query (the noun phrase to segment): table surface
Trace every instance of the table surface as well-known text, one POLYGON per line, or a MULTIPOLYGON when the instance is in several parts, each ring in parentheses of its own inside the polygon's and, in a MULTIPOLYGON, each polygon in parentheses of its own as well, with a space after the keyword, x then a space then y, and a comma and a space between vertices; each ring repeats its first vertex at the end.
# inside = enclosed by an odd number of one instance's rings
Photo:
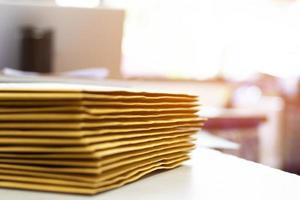
POLYGON ((210 199, 251 200, 261 199, 265 200, 270 199, 274 200, 278 199, 296 200, 300 200, 300 177, 296 175, 291 174, 232 156, 221 153, 217 151, 204 148, 198 148, 193 154, 193 159, 180 167, 169 171, 157 173, 138 181, 120 188, 93 196, 87 196, 51 193, 44 192, 26 191, 10 189, 0 189, 0 199, 45 200, 114 200, 122 199, 123 200, 135 200, 139 199, 144 200, 163 200, 170 199, 174 200, 191 199, 212 200, 210 199))

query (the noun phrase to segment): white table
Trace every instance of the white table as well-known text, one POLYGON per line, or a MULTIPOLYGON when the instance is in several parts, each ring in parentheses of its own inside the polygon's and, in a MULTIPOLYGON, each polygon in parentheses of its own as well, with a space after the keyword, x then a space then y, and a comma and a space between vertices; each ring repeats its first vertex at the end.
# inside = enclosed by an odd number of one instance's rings
POLYGON ((201 148, 195 151, 192 161, 190 161, 183 166, 173 170, 152 175, 136 182, 114 190, 93 196, 86 196, 29 191, 25 191, 9 189, 0 189, 0 199, 3 200, 120 200, 164 200, 168 199, 177 200, 189 199, 209 200, 214 199, 219 200, 223 199, 238 200, 254 200, 258 199, 267 200, 300 200, 300 177, 295 175, 284 172, 228 155, 212 150, 201 148))

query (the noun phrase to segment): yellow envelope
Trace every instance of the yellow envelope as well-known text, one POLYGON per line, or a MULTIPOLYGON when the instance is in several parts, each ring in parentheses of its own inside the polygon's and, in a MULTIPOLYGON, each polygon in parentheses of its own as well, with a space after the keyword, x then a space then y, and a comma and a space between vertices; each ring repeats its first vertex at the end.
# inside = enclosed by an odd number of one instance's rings
POLYGON ((18 181, 34 183, 47 184, 61 185, 66 186, 71 186, 84 187, 93 188, 104 187, 102 186, 113 184, 119 181, 124 180, 136 173, 140 172, 145 171, 150 168, 172 163, 178 161, 178 159, 182 160, 183 158, 187 159, 189 157, 183 153, 174 153, 166 155, 162 156, 159 156, 149 159, 138 162, 120 167, 109 171, 106 171, 103 175, 96 178, 94 183, 90 183, 74 181, 57 179, 26 176, 26 173, 22 175, 17 176, 8 174, 0 174, 0 180, 18 181))
POLYGON ((23 121, 38 122, 59 121, 76 122, 74 123, 88 121, 94 120, 92 121, 101 123, 103 121, 110 121, 108 120, 118 121, 125 120, 123 121, 136 120, 150 120, 163 119, 168 120, 166 119, 181 118, 181 119, 188 118, 198 118, 198 115, 194 114, 182 114, 174 113, 156 114, 136 115, 132 114, 128 114, 118 115, 120 114, 112 115, 93 115, 89 114, 69 113, 42 113, 44 114, 38 113, 16 113, 12 114, 0 114, 0 121, 4 121, 3 123, 12 121, 14 122, 23 121))
POLYGON ((64 108, 67 109, 67 108, 75 110, 79 107, 82 107, 82 109, 105 107, 133 108, 157 108, 161 107, 178 108, 194 108, 199 106, 198 102, 159 102, 161 101, 151 102, 138 101, 134 102, 130 101, 129 102, 123 101, 85 101, 87 100, 79 101, 33 101, 27 100, 29 101, 0 101, 0 112, 40 112, 39 108, 45 111, 53 111, 59 110, 64 108))
POLYGON ((0 136, 0 144, 7 145, 11 144, 12 145, 36 145, 51 146, 74 145, 85 145, 95 143, 106 142, 120 140, 125 139, 138 138, 146 136, 151 136, 164 135, 180 133, 185 133, 198 132, 198 128, 187 128, 183 129, 178 128, 166 129, 147 131, 140 132, 136 132, 118 133, 116 134, 114 133, 102 135, 96 135, 83 137, 69 138, 59 138, 51 137, 53 138, 45 137, 33 137, 35 136, 27 137, 18 136, 20 137, 10 136, 4 137, 0 136))
POLYGON ((36 106, 35 108, 10 108, 6 107, 4 108, 0 108, 0 114, 4 113, 7 114, 28 114, 28 115, 45 113, 54 115, 58 115, 67 113, 72 114, 89 114, 93 115, 112 114, 141 114, 139 115, 146 114, 151 114, 172 113, 195 113, 200 110, 195 108, 175 107, 165 107, 161 106, 156 108, 150 107, 138 108, 140 107, 125 107, 121 108, 115 107, 93 107, 87 108, 83 106, 70 106, 62 107, 64 106, 40 107, 36 106))
POLYGON ((178 138, 182 138, 191 137, 189 136, 195 132, 191 133, 181 133, 165 135, 150 136, 138 138, 121 140, 113 141, 109 142, 97 143, 88 145, 68 146, 62 146, 58 147, 54 146, 32 146, 18 145, 0 146, 0 152, 16 152, 25 153, 29 152, 29 153, 33 152, 38 153, 92 153, 101 150, 106 151, 113 150, 117 150, 116 146, 117 147, 127 146, 146 143, 157 142, 174 139, 175 140, 178 138))
POLYGON ((2 91, 0 87, 1 94, 0 101, 17 100, 54 100, 52 101, 59 100, 59 101, 66 100, 71 100, 75 101, 82 100, 121 100, 134 101, 138 100, 149 101, 149 102, 154 101, 158 101, 163 100, 161 101, 184 102, 192 102, 198 99, 194 97, 175 95, 170 95, 166 94, 156 95, 136 93, 131 93, 126 95, 111 93, 105 93, 101 92, 97 93, 83 92, 59 92, 61 93, 53 92, 44 92, 46 91, 36 92, 27 91, 21 92, 10 92, 2 91))
POLYGON ((82 85, 42 83, 0 84, 0 187, 84 194, 93 194, 115 188, 136 180, 145 175, 159 169, 170 169, 176 167, 189 158, 188 154, 194 147, 194 135, 202 126, 205 120, 197 115, 199 109, 198 96, 183 94, 163 93, 155 91, 142 91, 130 89, 82 85))
POLYGON ((102 94, 121 95, 132 95, 136 94, 148 96, 159 96, 164 95, 184 97, 195 97, 194 95, 184 94, 180 94, 172 92, 164 92, 157 90, 145 90, 130 88, 114 87, 89 84, 84 84, 64 83, 42 82, 36 83, 0 83, 0 90, 4 92, 27 92, 38 93, 42 92, 55 93, 91 93, 93 94, 98 93, 102 94))
POLYGON ((188 123, 193 123, 197 122, 200 123, 206 120, 198 117, 185 118, 181 119, 176 117, 172 119, 164 118, 144 120, 142 119, 130 119, 108 120, 104 120, 97 122, 90 121, 88 122, 45 122, 38 123, 36 122, 12 122, 0 123, 0 129, 44 129, 48 130, 53 129, 63 129, 78 130, 88 128, 96 128, 115 127, 117 126, 121 128, 135 127, 161 125, 165 124, 169 125, 175 123, 181 124, 188 123))
POLYGON ((108 185, 100 187, 95 191, 91 194, 94 194, 120 187, 126 184, 137 180, 140 178, 157 170, 166 169, 172 169, 177 167, 181 165, 183 161, 190 159, 187 156, 186 158, 182 158, 175 161, 171 163, 161 165, 161 166, 154 167, 143 169, 143 172, 142 169, 138 172, 128 175, 128 177, 124 177, 124 179, 118 182, 111 185, 108 185))
MULTIPOLYGON (((18 165, 4 164, 0 164, 0 168, 8 168, 21 170, 25 170, 43 172, 65 173, 71 173, 92 174, 101 174, 102 171, 100 169, 92 168, 84 168, 66 167, 52 168, 54 167, 38 166, 18 165)), ((174 142, 174 139, 165 141, 153 142, 149 142, 146 144, 141 144, 133 146, 129 146, 105 151, 99 151, 94 153, 94 157, 98 158, 107 156, 111 156, 115 154, 128 152, 132 151, 141 150, 146 148, 155 147, 159 146, 166 145, 165 148, 168 148, 167 144, 186 142, 190 141, 190 140, 189 136, 188 138, 177 138, 174 142)))
POLYGON ((188 158, 182 158, 182 159, 172 162, 172 164, 165 164, 157 167, 153 167, 148 169, 145 170, 147 171, 138 172, 131 174, 130 173, 130 177, 125 177, 125 179, 117 182, 113 184, 100 187, 96 189, 92 189, 79 187, 70 187, 54 185, 38 184, 20 182, 12 181, 0 181, 0 187, 13 188, 32 190, 46 191, 57 192, 67 193, 82 194, 87 194, 91 195, 94 194, 115 188, 122 186, 130 182, 132 182, 140 178, 145 175, 150 173, 156 170, 163 169, 170 169, 175 168, 181 165, 183 161, 187 159, 188 158))
POLYGON ((33 129, 25 130, 2 129, 0 129, 0 137, 6 137, 10 136, 14 137, 18 136, 23 137, 40 137, 53 138, 51 137, 58 138, 78 138, 86 136, 95 136, 109 134, 114 134, 118 133, 122 134, 142 132, 145 133, 151 133, 154 131, 162 131, 172 129, 178 129, 185 130, 191 128, 198 128, 202 127, 203 123, 196 122, 190 123, 175 123, 163 124, 148 126, 119 127, 117 126, 111 127, 91 129, 73 130, 62 130, 64 129, 58 130, 31 130, 33 129))
POLYGON ((0 163, 13 164, 19 164, 45 166, 52 166, 73 167, 71 168, 77 167, 100 168, 101 166, 101 170, 106 170, 129 163, 138 161, 161 155, 177 152, 182 151, 188 151, 192 149, 193 149, 193 145, 191 145, 187 147, 187 146, 179 148, 173 148, 165 147, 165 149, 158 151, 150 152, 137 155, 129 153, 127 153, 127 155, 125 159, 121 157, 125 157, 122 155, 112 155, 112 156, 96 160, 73 160, 69 161, 63 160, 38 159, 12 159, 2 158, 0 159, 0 163), (112 161, 112 159, 117 159, 117 161, 112 161))
POLYGON ((1 152, 0 157, 4 159, 14 158, 25 159, 36 159, 34 160, 43 159, 54 160, 54 159, 60 162, 61 161, 70 162, 78 160, 82 160, 86 162, 90 161, 90 160, 94 161, 91 163, 93 163, 101 159, 101 162, 105 164, 115 162, 120 160, 129 158, 133 156, 137 156, 158 151, 171 149, 176 148, 174 149, 180 148, 191 147, 195 145, 193 144, 192 144, 190 139, 186 140, 188 141, 181 141, 173 143, 166 145, 165 144, 147 148, 125 152, 118 153, 113 156, 106 156, 99 158, 91 158, 90 154, 85 153, 67 154, 56 153, 48 154, 49 153, 43 154, 39 154, 41 153, 35 154, 30 154, 21 153, 23 154, 9 153, 2 153, 1 152))
MULTIPOLYGON (((0 170, 0 174, 23 175, 44 178, 49 178, 63 180, 77 181, 89 183, 95 183, 100 181, 103 180, 111 178, 112 174, 114 175, 127 172, 129 170, 130 172, 132 168, 136 167, 139 168, 139 166, 137 167, 137 163, 142 163, 143 165, 146 161, 147 162, 146 158, 142 159, 141 159, 137 162, 132 163, 121 166, 123 170, 117 170, 121 168, 119 166, 116 168, 107 171, 99 175, 93 175, 71 174, 54 173, 48 172, 41 172, 25 170, 21 170, 11 169, 10 165, 6 166, 1 166, 0 170)), ((144 152, 145 155, 147 155, 147 159, 160 158, 163 156, 163 159, 166 155, 164 154, 172 154, 180 152, 188 152, 193 149, 193 146, 182 146, 180 147, 164 149, 164 151, 158 151, 150 153, 152 154, 152 155, 157 152, 157 154, 156 155, 151 157, 148 153, 144 152)), ((144 155, 140 155, 136 156, 132 156, 136 158, 143 156, 144 155)), ((108 157, 105 161, 109 161, 108 157)), ((109 163, 104 164, 107 166, 108 164, 109 163)), ((117 162, 112 162, 115 163, 117 162)))

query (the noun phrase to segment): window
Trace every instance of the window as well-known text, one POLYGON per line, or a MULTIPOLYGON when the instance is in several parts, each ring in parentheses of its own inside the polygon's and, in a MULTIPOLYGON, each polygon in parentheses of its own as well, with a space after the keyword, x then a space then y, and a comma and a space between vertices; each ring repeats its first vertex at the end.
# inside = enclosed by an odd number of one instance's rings
POLYGON ((126 76, 155 76, 202 79, 212 77, 220 73, 230 77, 239 78, 244 78, 256 72, 263 72, 275 75, 284 76, 300 75, 300 1, 259 0, 162 0, 105 0, 106 5, 121 7, 127 9, 127 17, 123 51, 124 55, 123 71, 126 76))
POLYGON ((77 7, 86 7, 90 8, 99 6, 100 2, 100 0, 56 0, 56 4, 60 6, 77 7))

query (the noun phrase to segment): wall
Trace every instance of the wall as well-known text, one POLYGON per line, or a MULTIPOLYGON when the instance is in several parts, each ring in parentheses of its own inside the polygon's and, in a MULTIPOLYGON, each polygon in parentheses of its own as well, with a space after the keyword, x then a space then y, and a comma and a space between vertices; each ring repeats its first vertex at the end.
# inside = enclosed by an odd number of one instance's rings
POLYGON ((111 71, 110 76, 116 78, 120 76, 121 50, 123 31, 124 12, 122 10, 101 8, 90 9, 76 8, 62 8, 54 6, 28 5, 17 5, 1 4, 0 9, 0 67, 12 67, 16 68, 19 64, 19 57, 20 27, 29 24, 42 29, 50 28, 55 31, 54 54, 54 72, 61 72, 80 68, 103 67, 107 67, 111 71))

